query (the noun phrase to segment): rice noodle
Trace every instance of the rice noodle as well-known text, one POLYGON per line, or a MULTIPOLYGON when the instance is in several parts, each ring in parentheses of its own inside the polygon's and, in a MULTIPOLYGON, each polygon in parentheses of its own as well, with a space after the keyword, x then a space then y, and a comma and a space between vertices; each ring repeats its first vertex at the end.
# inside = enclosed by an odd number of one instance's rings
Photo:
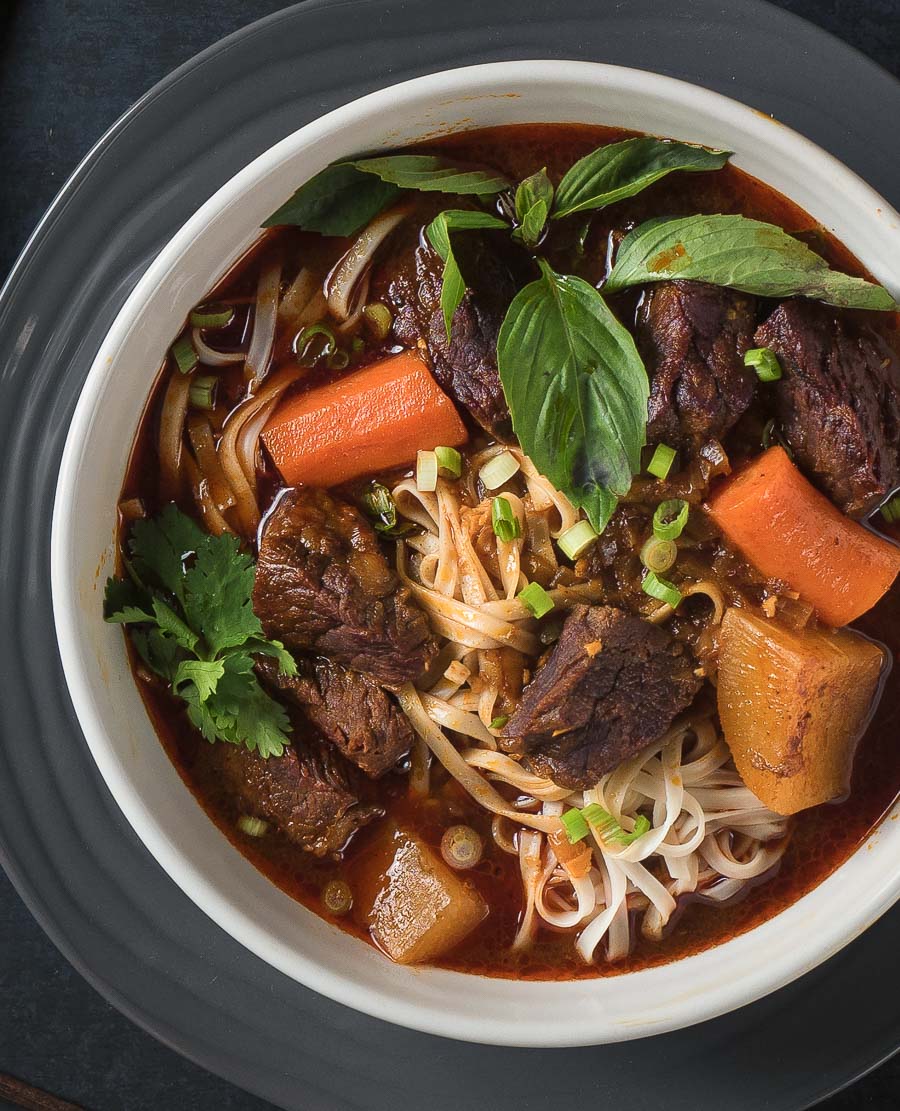
MULTIPOLYGON (((696 895, 718 901, 738 895, 745 884, 773 868, 785 850, 790 820, 768 811, 742 782, 712 718, 699 713, 680 719, 664 736, 581 792, 559 785, 499 749, 502 727, 543 647, 537 634, 542 628, 519 595, 530 580, 540 582, 558 612, 580 603, 604 602, 605 586, 599 581, 578 581, 571 567, 560 564, 553 540, 582 517, 577 509, 542 476, 520 450, 495 444, 470 457, 460 481, 439 480, 435 491, 420 491, 412 477, 401 480, 392 491, 398 514, 418 529, 397 540, 395 568, 426 614, 442 648, 420 692, 408 684, 397 697, 422 743, 476 802, 492 814, 492 837, 501 850, 518 856, 523 888, 523 914, 513 947, 520 950, 531 944, 541 926, 571 934, 578 953, 589 962, 603 949, 609 962, 627 957, 635 931, 659 940, 682 897, 696 895), (508 449, 520 467, 503 491, 522 533, 507 542, 492 530, 492 494, 482 496, 476 475, 485 462, 508 449), (592 824, 580 848, 563 841, 559 814, 595 803, 611 817, 592 824), (629 842, 620 836, 636 830, 640 818, 650 827, 629 842), (495 725, 498 705, 506 710, 495 725)), ((711 604, 708 626, 719 623, 726 604, 717 583, 705 578, 682 587, 684 597, 704 595, 711 604)), ((661 622, 673 614, 670 606, 658 606, 647 619, 661 622)))
POLYGON ((209 483, 207 479, 201 472, 194 459, 189 453, 185 453, 184 464, 187 471, 193 495, 206 527, 212 534, 217 536, 234 531, 223 516, 210 492, 209 483))
POLYGON ((210 367, 221 368, 234 364, 244 362, 247 356, 245 352, 223 352, 209 346, 203 338, 202 331, 198 326, 191 329, 192 342, 201 363, 210 367))
POLYGON ((213 434, 209 420, 205 415, 195 413, 188 415, 187 422, 188 435, 200 473, 207 483, 210 494, 219 511, 223 512, 235 504, 235 498, 218 458, 213 434))
POLYGON ((268 413, 282 395, 305 371, 301 367, 286 367, 275 375, 255 396, 248 397, 235 408, 226 420, 218 447, 219 459, 236 501, 235 509, 242 532, 248 537, 254 534, 259 524, 260 514, 255 491, 255 473, 252 485, 243 466, 249 466, 251 449, 254 469, 259 436, 266 420, 254 420, 264 411, 268 413), (255 441, 245 438, 241 441, 239 454, 238 447, 239 437, 249 421, 254 421, 255 441))
POLYGON ((275 336, 281 280, 282 264, 280 258, 273 261, 262 270, 259 277, 254 315, 253 332, 245 362, 244 375, 250 394, 255 393, 263 379, 267 376, 271 362, 275 336))
POLYGON ((160 490, 163 501, 176 500, 180 489, 180 467, 182 456, 184 423, 188 408, 192 374, 170 373, 161 411, 158 441, 158 456, 160 472, 160 490))
POLYGON ((409 205, 405 203, 396 206, 376 216, 357 238, 355 242, 333 269, 326 282, 326 298, 329 311, 338 322, 346 322, 351 314, 351 305, 356 304, 354 290, 363 274, 368 270, 379 247, 408 214, 410 210, 409 205))

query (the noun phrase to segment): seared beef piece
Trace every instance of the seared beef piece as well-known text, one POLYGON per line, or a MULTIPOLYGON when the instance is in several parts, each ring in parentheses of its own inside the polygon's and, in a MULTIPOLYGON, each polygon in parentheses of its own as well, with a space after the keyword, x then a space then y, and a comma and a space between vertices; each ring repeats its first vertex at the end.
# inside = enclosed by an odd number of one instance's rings
POLYGON ((389 567, 370 524, 356 509, 316 488, 300 487, 284 492, 268 519, 260 544, 253 604, 268 636, 279 638, 291 647, 311 650, 369 675, 391 687, 417 678, 437 648, 425 616, 389 567))
POLYGON ((782 303, 756 331, 755 344, 773 349, 784 368, 781 380, 766 387, 775 399, 775 412, 784 437, 801 469, 847 514, 861 517, 876 507, 900 482, 900 358, 875 331, 854 326, 834 308, 808 301, 792 300, 782 303))
POLYGON ((412 727, 392 697, 370 677, 323 659, 299 661, 299 675, 293 678, 282 674, 273 658, 258 659, 257 668, 269 687, 301 709, 308 720, 350 761, 372 778, 378 778, 396 765, 412 746, 414 738, 412 727))
POLYGON ((732 427, 748 407, 753 397, 755 373, 743 365, 743 353, 750 347, 755 320, 755 299, 745 294, 695 281, 668 281, 646 290, 637 318, 637 342, 650 376, 648 440, 683 447, 710 436, 720 438, 732 427))
POLYGON ((247 815, 267 819, 302 848, 319 856, 339 851, 355 831, 383 813, 379 807, 360 803, 350 781, 351 770, 331 747, 309 731, 305 735, 295 729, 292 746, 286 747, 283 756, 265 759, 241 746, 222 743, 211 746, 206 756, 214 762, 223 787, 238 797, 240 807, 247 815))
POLYGON ((529 754, 534 769, 565 787, 586 788, 595 785, 601 776, 660 737, 678 713, 692 702, 702 682, 692 671, 693 663, 683 647, 661 628, 612 607, 575 606, 564 624, 560 639, 523 694, 522 700, 503 732, 510 750, 529 754))
POLYGON ((431 246, 417 246, 414 265, 399 268, 388 282, 387 296, 395 309, 394 337, 407 347, 415 347, 421 338, 426 345, 433 374, 443 389, 470 412, 476 421, 495 437, 508 442, 512 437, 511 420, 497 369, 496 350, 498 333, 507 309, 517 290, 516 278, 499 252, 495 238, 475 232, 465 232, 454 237, 454 251, 466 281, 471 284, 453 318, 449 342, 440 303, 443 263, 431 246))

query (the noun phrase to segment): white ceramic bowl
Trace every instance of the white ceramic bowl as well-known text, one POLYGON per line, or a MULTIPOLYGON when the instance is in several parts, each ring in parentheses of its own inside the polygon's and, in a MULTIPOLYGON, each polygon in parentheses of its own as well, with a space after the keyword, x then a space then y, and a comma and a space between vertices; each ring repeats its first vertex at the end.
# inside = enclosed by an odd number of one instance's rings
POLYGON ((832 157, 777 122, 724 97, 666 77, 624 68, 579 62, 531 61, 489 64, 430 75, 369 95, 300 129, 241 170, 187 222, 150 267, 118 315, 93 364, 72 422, 61 468, 53 523, 52 585, 59 644, 68 685, 84 735, 107 785, 138 835, 178 885, 218 924, 253 952, 299 982, 352 1007, 419 1030, 475 1041, 525 1046, 566 1046, 636 1038, 696 1023, 752 1001, 796 978, 834 953, 881 915, 900 895, 900 823, 886 819, 849 861, 810 894, 760 927, 707 952, 653 970, 578 982, 517 982, 395 966, 369 946, 342 933, 290 899, 253 868, 211 823, 170 764, 149 722, 127 664, 121 629, 104 624, 101 614, 102 583, 113 568, 116 503, 132 440, 156 368, 184 316, 256 238, 260 223, 304 181, 336 159, 453 130, 508 123, 568 121, 602 123, 732 149, 736 164, 789 196, 836 234, 893 293, 900 293, 900 217, 884 200, 832 157))

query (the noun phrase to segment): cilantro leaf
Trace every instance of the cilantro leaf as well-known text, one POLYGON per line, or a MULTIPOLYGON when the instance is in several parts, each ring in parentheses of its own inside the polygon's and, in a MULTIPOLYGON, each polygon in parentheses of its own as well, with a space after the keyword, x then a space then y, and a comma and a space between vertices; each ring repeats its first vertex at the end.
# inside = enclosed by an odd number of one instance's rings
POLYGON ((179 646, 156 627, 148 629, 134 628, 130 633, 133 644, 144 662, 153 672, 168 682, 173 680, 179 660, 179 646))
POLYGON ((173 504, 168 504, 157 518, 137 520, 133 527, 130 545, 135 572, 144 583, 151 587, 159 587, 176 597, 179 601, 183 600, 185 559, 202 547, 210 539, 193 520, 185 515, 173 504))
POLYGON ((278 662, 281 673, 290 677, 295 677, 298 673, 297 665, 292 655, 285 648, 281 641, 254 637, 248 639, 243 647, 246 652, 256 655, 261 655, 274 658, 278 662))
POLYGON ((236 653, 223 660, 223 673, 217 682, 215 692, 202 701, 195 686, 187 687, 183 695, 189 704, 188 717, 209 741, 219 739, 235 744, 243 744, 251 751, 256 751, 262 757, 281 756, 288 741, 287 734, 291 729, 290 720, 284 707, 267 694, 257 679, 252 658, 244 653, 236 653))
POLYGON ((227 648, 243 645, 249 637, 262 636, 262 626, 252 607, 252 593, 255 576, 254 562, 249 555, 240 551, 237 538, 228 534, 217 537, 206 536, 204 544, 197 548, 195 561, 184 576, 183 604, 187 622, 203 636, 211 654, 215 655, 227 648))
POLYGON ((281 642, 266 638, 251 603, 256 570, 252 556, 241 550, 237 538, 227 534, 217 537, 205 533, 173 504, 166 507, 156 519, 135 522, 129 544, 133 560, 125 565, 129 577, 107 581, 104 605, 105 620, 126 625, 136 650, 149 669, 172 686, 172 691, 186 703, 188 718, 207 740, 240 744, 264 757, 282 755, 292 725, 284 707, 267 693, 256 676, 253 656, 274 657, 282 674, 297 675, 297 664, 281 642))
POLYGON ((225 663, 220 660, 207 661, 206 660, 184 660, 179 664, 172 680, 172 688, 178 694, 183 683, 192 682, 197 690, 199 701, 204 703, 216 690, 218 681, 225 673, 225 663))
POLYGON ((126 624, 153 621, 151 597, 130 579, 107 578, 104 599, 104 619, 109 622, 126 624))
POLYGON ((152 600, 153 613, 160 631, 167 636, 179 646, 189 652, 193 652, 198 642, 198 637, 181 619, 167 603, 157 597, 152 600))

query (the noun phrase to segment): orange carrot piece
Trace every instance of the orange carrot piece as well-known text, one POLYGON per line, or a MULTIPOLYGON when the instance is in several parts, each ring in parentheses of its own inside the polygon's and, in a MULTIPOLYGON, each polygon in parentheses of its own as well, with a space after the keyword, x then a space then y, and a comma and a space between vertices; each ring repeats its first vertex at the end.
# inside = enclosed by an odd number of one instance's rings
POLYGON ((900 548, 843 515, 803 477, 782 447, 772 447, 729 480, 708 502, 707 511, 726 537, 766 576, 784 580, 817 610, 822 620, 835 627, 846 625, 865 613, 886 593, 900 570, 900 548))
POLYGON ((466 441, 468 433, 450 398, 440 389, 424 362, 414 352, 405 352, 369 366, 329 384, 289 398, 277 408, 262 434, 263 442, 286 483, 303 483, 328 487, 371 473, 411 462, 419 451, 442 445, 456 446, 466 441))

